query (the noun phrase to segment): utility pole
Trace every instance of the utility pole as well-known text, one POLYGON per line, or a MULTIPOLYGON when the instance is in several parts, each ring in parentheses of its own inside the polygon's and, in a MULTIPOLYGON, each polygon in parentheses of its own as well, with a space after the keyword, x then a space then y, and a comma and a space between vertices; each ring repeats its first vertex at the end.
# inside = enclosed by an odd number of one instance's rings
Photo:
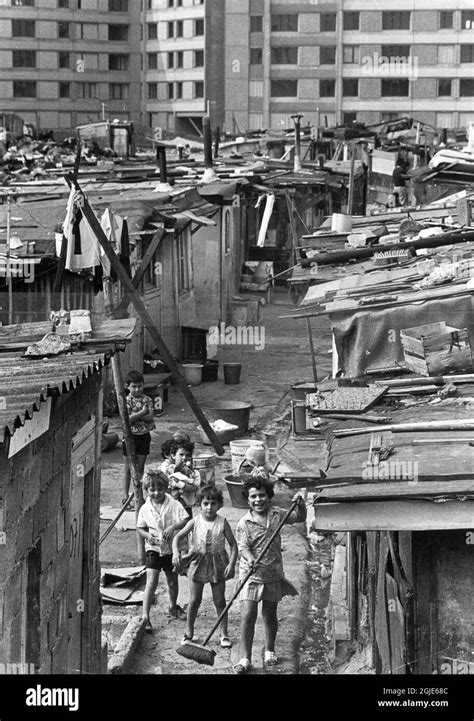
POLYGON ((7 195, 7 222, 6 255, 6 277, 8 288, 8 324, 13 325, 13 299, 12 278, 10 261, 11 245, 11 196, 9 192, 7 195))
POLYGON ((294 172, 298 172, 302 170, 301 159, 301 119, 304 115, 299 114, 291 116, 294 123, 295 129, 295 139, 294 162, 294 172))

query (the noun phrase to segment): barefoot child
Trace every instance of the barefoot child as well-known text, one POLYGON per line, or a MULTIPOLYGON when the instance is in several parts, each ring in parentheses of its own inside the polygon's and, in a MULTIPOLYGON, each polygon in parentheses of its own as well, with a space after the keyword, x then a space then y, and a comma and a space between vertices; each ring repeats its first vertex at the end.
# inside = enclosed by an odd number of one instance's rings
MULTIPOLYGON (((197 502, 200 506, 201 513, 190 520, 182 530, 177 533, 173 540, 173 564, 179 569, 184 570, 179 547, 179 542, 191 532, 190 562, 186 564, 190 593, 187 616, 187 626, 183 641, 193 640, 195 620, 201 603, 204 584, 210 582, 215 607, 218 617, 224 610, 226 605, 225 594, 225 582, 234 577, 235 567, 238 552, 237 544, 227 519, 218 515, 218 511, 223 505, 222 492, 213 485, 207 485, 200 489, 197 496, 197 502), (226 540, 230 548, 230 561, 225 546, 226 540)), ((227 613, 220 623, 221 633, 220 643, 223 648, 230 648, 232 644, 228 636, 227 613)))
MULTIPOLYGON (((271 506, 271 500, 274 494, 273 485, 270 481, 256 477, 243 480, 243 494, 249 504, 249 511, 238 521, 236 533, 240 556, 239 573, 241 580, 252 567, 253 573, 239 595, 241 603, 241 623, 240 660, 233 670, 239 675, 251 670, 252 647, 259 602, 262 602, 262 613, 266 642, 264 661, 266 665, 274 665, 278 661, 275 651, 275 644, 278 627, 277 612, 278 604, 285 595, 297 595, 297 589, 285 578, 282 563, 281 538, 279 533, 257 566, 254 565, 255 560, 271 535, 286 513, 283 509, 271 506)), ((298 495, 298 505, 286 523, 295 523, 304 521, 306 517, 306 507, 304 499, 298 495)))
POLYGON ((167 494, 168 478, 158 469, 149 468, 146 472, 143 479, 143 489, 147 497, 145 502, 139 510, 137 522, 137 530, 140 536, 145 539, 146 565, 146 584, 143 602, 143 616, 146 620, 145 631, 152 634, 152 626, 150 620, 150 609, 153 601, 161 570, 165 571, 170 602, 169 613, 176 618, 185 618, 184 610, 177 605, 178 591, 178 576, 172 566, 172 540, 175 533, 183 528, 188 520, 188 516, 182 505, 167 494))

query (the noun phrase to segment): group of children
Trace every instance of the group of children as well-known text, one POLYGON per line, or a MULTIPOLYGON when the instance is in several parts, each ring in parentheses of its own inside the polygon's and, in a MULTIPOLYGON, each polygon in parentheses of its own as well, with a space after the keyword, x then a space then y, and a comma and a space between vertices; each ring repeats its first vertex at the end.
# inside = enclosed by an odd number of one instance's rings
MULTIPOLYGON (((252 571, 248 581, 243 585, 238 597, 241 603, 240 660, 234 667, 235 673, 244 674, 251 669, 252 647, 259 603, 261 602, 266 641, 265 664, 276 664, 275 643, 278 628, 277 609, 279 601, 286 595, 295 595, 297 591, 284 576, 280 533, 276 535, 262 559, 256 564, 257 557, 285 515, 285 510, 272 506, 273 485, 260 457, 247 459, 250 471, 242 486, 250 510, 238 521, 235 537, 227 520, 218 514, 223 505, 223 493, 213 484, 201 485, 200 473, 193 466, 192 456, 194 445, 187 434, 180 432, 163 443, 161 451, 163 460, 159 467, 144 467, 150 446, 149 438, 151 429, 150 406, 143 393, 144 381, 140 373, 133 371, 127 377, 129 392, 127 399, 135 448, 142 472, 142 484, 145 500, 138 513, 137 530, 145 543, 146 569, 146 584, 143 602, 143 612, 146 633, 152 633, 150 613, 161 570, 165 572, 169 597, 169 612, 172 617, 187 620, 183 643, 193 641, 195 620, 202 600, 204 585, 210 582, 215 610, 220 617, 226 607, 225 584, 234 577, 239 554, 239 582, 252 571), (179 590, 178 576, 187 575, 189 586, 189 600, 186 613, 177 603, 179 590)), ((294 523, 305 521, 306 506, 303 498, 298 495, 296 508, 285 522, 294 523)), ((228 619, 225 613, 220 624, 220 644, 224 649, 233 645, 228 634, 228 619)), ((130 477, 129 470, 124 482, 124 492, 128 495, 130 477)))

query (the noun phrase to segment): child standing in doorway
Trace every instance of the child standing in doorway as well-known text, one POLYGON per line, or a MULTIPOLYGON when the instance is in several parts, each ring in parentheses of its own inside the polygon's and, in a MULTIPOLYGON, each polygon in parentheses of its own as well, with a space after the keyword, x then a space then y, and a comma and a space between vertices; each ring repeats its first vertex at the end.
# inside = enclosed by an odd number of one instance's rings
POLYGON ((171 495, 183 505, 191 519, 192 516, 192 508, 195 504, 197 491, 200 487, 201 479, 200 472, 193 468, 192 457, 194 446, 192 442, 185 440, 176 441, 172 439, 163 443, 162 448, 162 455, 164 459, 161 465, 161 470, 169 477, 169 487, 171 495))
MULTIPOLYGON (((151 437, 150 431, 155 428, 153 412, 153 402, 151 398, 143 393, 144 387, 144 376, 136 370, 131 370, 126 377, 126 384, 129 392, 126 399, 126 403, 130 421, 132 436, 134 444, 138 468, 138 483, 142 478, 147 457, 150 451, 151 437)), ((126 503, 129 494, 131 475, 130 464, 124 440, 122 440, 122 450, 124 458, 124 467, 122 505, 126 503)))
POLYGON ((189 519, 181 504, 169 496, 166 492, 168 485, 168 478, 158 469, 149 468, 145 474, 143 480, 143 488, 147 496, 146 500, 139 510, 137 522, 137 530, 139 534, 145 541, 146 567, 146 584, 143 602, 143 616, 146 620, 145 631, 152 634, 152 627, 150 619, 150 611, 159 579, 159 573, 163 570, 166 576, 170 603, 169 614, 175 618, 185 619, 185 612, 177 603, 179 589, 177 572, 173 569, 172 558, 172 543, 174 534, 183 528, 189 519))
MULTIPOLYGON (((257 477, 250 477, 243 481, 243 494, 249 504, 249 511, 239 520, 236 530, 237 541, 240 554, 239 574, 241 579, 253 568, 253 573, 239 594, 241 603, 240 660, 233 669, 238 674, 243 674, 251 670, 252 649, 259 602, 261 602, 266 642, 264 661, 266 665, 275 665, 278 661, 275 651, 275 643, 278 629, 277 608, 282 598, 287 595, 297 595, 297 590, 285 577, 283 569, 281 543, 281 537, 278 533, 260 562, 255 567, 255 560, 266 543, 285 515, 285 511, 270 504, 274 495, 273 484, 268 480, 257 477)), ((306 507, 304 499, 297 493, 298 504, 286 523, 303 522, 306 518, 306 507)))
MULTIPOLYGON (((201 488, 196 496, 201 512, 187 523, 175 536, 172 542, 174 567, 182 571, 186 568, 190 591, 187 615, 187 626, 183 641, 193 640, 195 621, 202 599, 204 585, 210 582, 215 607, 218 617, 224 610, 226 605, 225 594, 225 582, 234 577, 238 551, 237 544, 227 519, 218 515, 218 511, 223 505, 223 494, 211 483, 201 488), (181 557, 179 542, 191 533, 190 553, 187 560, 181 557), (230 560, 226 548, 226 540, 230 548, 230 560)), ((229 648, 233 645, 228 636, 227 613, 220 623, 221 636, 220 643, 223 648, 229 648)))

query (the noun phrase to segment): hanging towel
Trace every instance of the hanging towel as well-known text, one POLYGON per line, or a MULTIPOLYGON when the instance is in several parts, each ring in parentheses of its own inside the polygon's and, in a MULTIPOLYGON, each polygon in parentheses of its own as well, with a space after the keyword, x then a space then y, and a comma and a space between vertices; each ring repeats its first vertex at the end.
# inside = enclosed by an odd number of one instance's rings
POLYGON ((65 268, 71 271, 78 271, 96 266, 100 263, 97 238, 90 227, 82 212, 74 203, 74 197, 75 191, 72 187, 68 200, 65 220, 63 226, 63 231, 67 241, 67 251, 65 268))
MULTIPOLYGON (((113 249, 119 257, 121 253, 121 239, 125 221, 121 216, 114 214, 108 207, 104 212, 101 218, 100 223, 103 230, 111 244, 113 249)), ((100 261, 105 275, 110 277, 111 269, 111 265, 110 261, 106 255, 104 249, 100 246, 100 261)))

